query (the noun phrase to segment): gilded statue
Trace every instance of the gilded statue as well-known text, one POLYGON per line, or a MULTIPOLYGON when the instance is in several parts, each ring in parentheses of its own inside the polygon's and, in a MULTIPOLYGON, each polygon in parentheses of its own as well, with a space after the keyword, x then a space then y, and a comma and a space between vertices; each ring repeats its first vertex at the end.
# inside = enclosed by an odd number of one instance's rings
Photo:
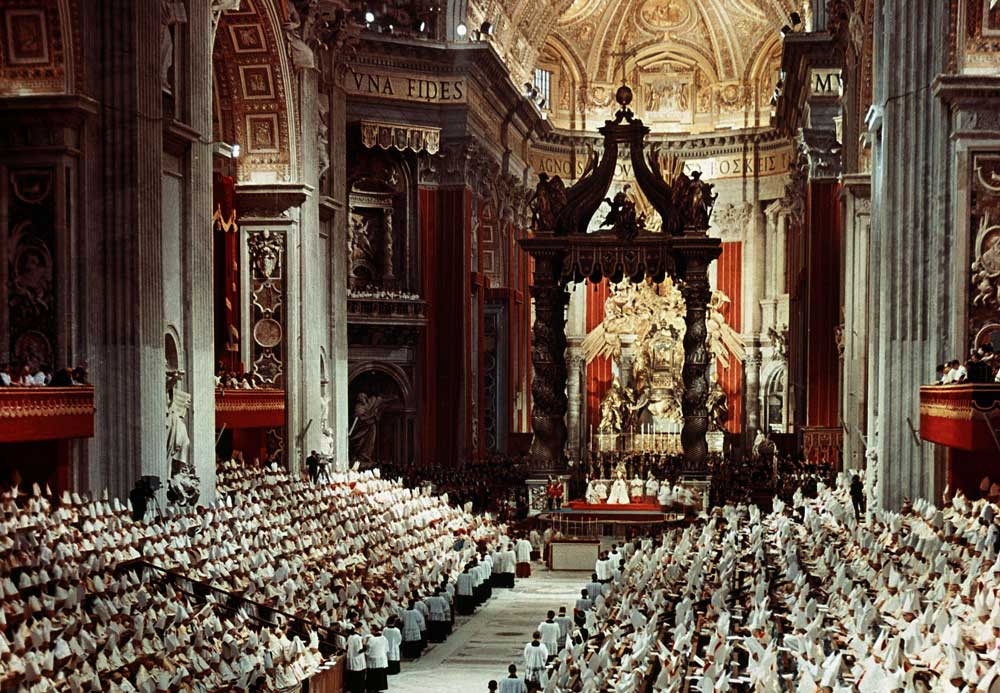
MULTIPOLYGON (((601 433, 619 432, 643 423, 647 414, 655 419, 677 419, 681 418, 682 371, 684 359, 683 336, 686 331, 686 304, 680 291, 669 277, 658 285, 648 279, 638 283, 626 280, 615 285, 605 304, 605 318, 582 341, 584 360, 588 363, 601 356, 620 363, 623 337, 634 336, 631 387, 623 387, 617 377, 602 405, 601 433)), ((726 321, 722 311, 730 300, 723 292, 714 291, 710 299, 706 318, 708 348, 724 370, 735 361, 741 363, 745 355, 740 336, 726 321)), ((709 398, 716 427, 722 426, 728 416, 722 391, 717 379, 713 379, 709 398)))
POLYGON ((601 434, 613 434, 623 432, 624 416, 627 405, 624 389, 618 377, 615 377, 607 393, 601 403, 601 420, 598 429, 601 434))

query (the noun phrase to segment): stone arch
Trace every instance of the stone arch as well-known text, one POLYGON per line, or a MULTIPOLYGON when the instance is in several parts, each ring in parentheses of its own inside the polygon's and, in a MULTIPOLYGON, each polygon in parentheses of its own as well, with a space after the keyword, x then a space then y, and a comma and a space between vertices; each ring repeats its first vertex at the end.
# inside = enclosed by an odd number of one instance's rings
POLYGON ((775 362, 766 367, 762 373, 764 385, 762 392, 763 403, 762 430, 776 430, 783 432, 787 431, 789 406, 788 399, 787 374, 787 365, 782 362, 775 362))
POLYGON ((215 140, 240 145, 240 155, 236 163, 238 181, 287 182, 296 180, 299 173, 299 162, 294 101, 294 80, 282 26, 284 11, 271 0, 243 0, 240 9, 223 13, 217 28, 213 50, 213 131, 215 140))
POLYGON ((164 333, 164 350, 165 366, 168 371, 172 371, 183 370, 184 358, 182 343, 178 330, 173 324, 168 324, 164 333))
POLYGON ((401 396, 401 405, 408 411, 416 412, 416 401, 413 386, 409 377, 399 365, 391 363, 378 361, 367 361, 355 365, 350 368, 348 376, 349 390, 353 387, 360 377, 367 373, 377 373, 385 375, 393 381, 398 389, 401 396))
POLYGON ((417 448, 416 409, 412 384, 404 371, 396 364, 377 361, 369 361, 352 367, 349 373, 348 399, 349 403, 349 446, 353 460, 362 459, 357 426, 363 425, 357 418, 357 406, 361 394, 391 398, 378 420, 372 460, 392 463, 396 465, 414 462, 417 448))
MULTIPOLYGON (((454 41, 458 39, 456 28, 459 23, 464 23, 468 22, 469 6, 468 0, 448 0, 446 8, 444 34, 446 40, 450 41, 454 41)), ((467 29, 471 29, 467 24, 467 29)))

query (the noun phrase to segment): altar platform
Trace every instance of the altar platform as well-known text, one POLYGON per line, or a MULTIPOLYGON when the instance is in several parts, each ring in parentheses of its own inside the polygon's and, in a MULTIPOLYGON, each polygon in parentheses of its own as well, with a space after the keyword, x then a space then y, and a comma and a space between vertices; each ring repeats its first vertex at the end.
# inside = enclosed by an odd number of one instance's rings
POLYGON ((645 523, 671 521, 683 516, 689 510, 693 515, 697 510, 694 506, 687 510, 677 505, 669 506, 662 506, 654 502, 633 502, 628 504, 588 503, 584 500, 573 500, 563 507, 543 513, 555 521, 612 521, 645 523))

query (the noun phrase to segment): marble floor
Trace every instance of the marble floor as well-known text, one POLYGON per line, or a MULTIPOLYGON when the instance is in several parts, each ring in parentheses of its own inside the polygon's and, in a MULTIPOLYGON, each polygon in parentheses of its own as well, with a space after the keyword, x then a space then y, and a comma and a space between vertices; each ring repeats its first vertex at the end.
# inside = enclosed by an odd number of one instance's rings
POLYGON ((453 634, 442 644, 431 645, 417 661, 402 663, 402 673, 389 679, 389 691, 393 693, 478 693, 486 691, 488 680, 506 677, 506 668, 511 663, 518 664, 519 673, 522 667, 522 651, 532 632, 543 619, 548 609, 556 610, 564 604, 571 611, 577 595, 589 577, 585 572, 550 571, 536 563, 531 578, 517 581, 514 590, 494 590, 494 597, 470 617, 459 617, 453 634))

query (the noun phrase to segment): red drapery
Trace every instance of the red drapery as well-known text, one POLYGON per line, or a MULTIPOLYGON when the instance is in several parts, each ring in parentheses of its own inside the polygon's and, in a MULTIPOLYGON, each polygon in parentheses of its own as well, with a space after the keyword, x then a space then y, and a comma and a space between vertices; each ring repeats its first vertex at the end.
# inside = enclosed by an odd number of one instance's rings
POLYGON ((471 357, 467 349, 471 325, 470 248, 468 238, 470 226, 471 194, 465 188, 449 189, 421 188, 418 192, 420 222, 423 294, 426 301, 428 322, 423 341, 424 374, 422 428, 423 459, 427 461, 454 462, 466 451, 459 448, 459 439, 467 439, 468 430, 460 427, 472 425, 470 420, 463 421, 462 412, 469 396, 467 375, 471 357))
POLYGON ((240 304, 239 281, 239 254, 237 212, 235 202, 235 179, 215 172, 213 182, 214 210, 213 221, 214 249, 215 319, 216 358, 226 369, 236 372, 242 372, 239 356, 239 326, 240 304))
MULTIPOLYGON (((596 431, 601 419, 600 406, 601 402, 610 387, 612 376, 612 366, 611 359, 606 357, 600 357, 593 360, 587 367, 586 374, 587 422, 589 427, 596 431)), ((586 295, 586 328, 587 334, 604 320, 604 304, 610 294, 609 281, 603 278, 600 283, 594 284, 588 281, 585 285, 586 295)))
MULTIPOLYGON (((718 290, 723 292, 731 301, 721 309, 724 320, 738 333, 743 333, 742 294, 742 258, 743 242, 722 242, 722 254, 717 262, 717 274, 716 285, 718 290)), ((719 384, 726 396, 729 414, 726 430, 732 433, 739 433, 742 429, 743 405, 743 374, 742 365, 730 356, 729 368, 723 368, 721 361, 717 364, 719 384)))

